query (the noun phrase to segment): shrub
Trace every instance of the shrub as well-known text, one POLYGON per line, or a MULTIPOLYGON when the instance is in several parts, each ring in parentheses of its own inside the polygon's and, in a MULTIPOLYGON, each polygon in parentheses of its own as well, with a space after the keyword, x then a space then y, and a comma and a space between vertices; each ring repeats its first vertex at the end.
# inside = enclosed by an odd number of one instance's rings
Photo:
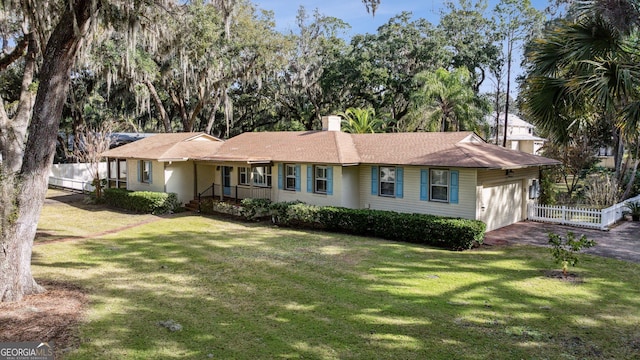
POLYGON ((203 199, 200 205, 200 209, 201 213, 207 214, 211 214, 218 213, 240 217, 244 216, 244 209, 242 206, 225 202, 223 202, 209 198, 203 199))
POLYGON ((274 222, 282 225, 298 227, 319 228, 348 234, 372 236, 393 240, 429 245, 455 250, 462 250, 471 248, 475 243, 482 243, 486 226, 481 221, 440 217, 432 215, 400 213, 388 211, 361 209, 352 209, 337 207, 321 207, 295 202, 293 203, 276 203, 271 206, 274 211, 274 222))
POLYGON ((620 188, 618 182, 614 175, 608 172, 600 172, 600 173, 589 175, 586 180, 584 195, 586 204, 599 208, 605 208, 613 205, 619 200, 620 188))
POLYGON ((103 193, 104 197, 105 203, 111 206, 117 207, 136 212, 144 213, 161 214, 171 213, 180 206, 175 193, 152 192, 146 191, 130 191, 123 189, 104 189, 103 193))
POLYGON ((241 203, 243 207, 243 215, 247 220, 251 220, 266 217, 270 215, 270 210, 271 200, 267 199, 256 199, 249 198, 241 200, 241 203))
POLYGON ((596 245, 596 242, 592 240, 588 240, 584 234, 576 241, 574 232, 568 231, 565 240, 560 235, 553 233, 549 233, 549 243, 552 247, 551 252, 556 262, 562 266, 563 276, 567 277, 567 270, 569 265, 574 266, 578 263, 577 252, 583 249, 592 247, 596 245))

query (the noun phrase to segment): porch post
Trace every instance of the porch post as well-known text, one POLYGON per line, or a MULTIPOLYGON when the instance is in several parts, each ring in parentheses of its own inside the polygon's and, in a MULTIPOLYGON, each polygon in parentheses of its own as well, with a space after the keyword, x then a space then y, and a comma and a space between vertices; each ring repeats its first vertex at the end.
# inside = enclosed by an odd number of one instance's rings
POLYGON ((193 170, 194 176, 193 187, 194 185, 193 192, 193 197, 196 198, 198 194, 198 177, 197 168, 197 164, 194 160, 193 165, 193 170))
POLYGON ((252 163, 250 166, 250 173, 249 182, 250 188, 249 197, 252 198, 254 197, 254 176, 253 172, 254 166, 252 163))
POLYGON ((221 188, 220 197, 220 201, 224 201, 224 172, 225 174, 224 166, 221 165, 220 168, 220 180, 221 188))

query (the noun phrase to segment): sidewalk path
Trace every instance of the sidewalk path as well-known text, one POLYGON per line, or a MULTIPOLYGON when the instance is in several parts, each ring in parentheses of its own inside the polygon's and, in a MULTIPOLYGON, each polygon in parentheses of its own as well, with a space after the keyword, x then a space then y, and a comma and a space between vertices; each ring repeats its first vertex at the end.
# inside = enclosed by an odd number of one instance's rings
POLYGON ((583 251, 585 253, 640 263, 640 222, 623 221, 609 231, 604 231, 527 221, 523 221, 512 225, 488 232, 485 237, 485 244, 491 246, 517 244, 523 244, 541 246, 548 246, 548 233, 553 232, 560 235, 565 236, 568 231, 572 231, 578 237, 584 234, 588 238, 596 241, 597 245, 583 251))

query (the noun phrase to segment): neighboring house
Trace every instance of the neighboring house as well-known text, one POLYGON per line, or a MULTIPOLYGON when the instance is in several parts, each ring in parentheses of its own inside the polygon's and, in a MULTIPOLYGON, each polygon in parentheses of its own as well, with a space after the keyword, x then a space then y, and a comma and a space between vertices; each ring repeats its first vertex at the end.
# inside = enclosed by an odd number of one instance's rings
MULTIPOLYGON (((546 140, 535 135, 535 126, 510 113, 507 118, 507 142, 505 147, 510 149, 517 150, 533 154, 540 155, 540 150, 546 140)), ((488 141, 495 144, 496 124, 495 114, 486 117, 485 120, 490 125, 492 137, 488 141)), ((501 144, 504 136, 504 113, 500 113, 497 134, 498 144, 501 144)))
POLYGON ((611 169, 615 169, 615 154, 614 149, 612 146, 600 147, 596 156, 599 160, 597 165, 603 167, 611 169))
POLYGON ((483 220, 491 230, 523 220, 526 214, 526 204, 535 197, 540 167, 556 165, 557 161, 488 144, 473 132, 355 134, 341 133, 339 116, 323 117, 324 131, 282 132, 247 132, 225 141, 200 133, 162 134, 108 151, 104 155, 109 158, 109 182, 111 186, 121 186, 133 190, 143 190, 175 192, 181 202, 188 202, 202 192, 221 198, 268 198, 275 202, 299 200, 314 205, 387 210, 438 215, 483 220))

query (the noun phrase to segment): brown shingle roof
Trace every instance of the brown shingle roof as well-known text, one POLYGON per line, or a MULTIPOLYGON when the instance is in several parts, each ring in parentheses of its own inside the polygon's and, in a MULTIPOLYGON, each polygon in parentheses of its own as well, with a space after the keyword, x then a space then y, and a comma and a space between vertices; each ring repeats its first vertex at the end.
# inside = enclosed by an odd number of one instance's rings
POLYGON ((160 134, 108 151, 104 156, 163 160, 192 159, 219 161, 237 161, 249 163, 287 162, 353 165, 358 164, 379 164, 504 169, 532 166, 559 164, 557 161, 509 149, 486 143, 472 132, 455 132, 439 133, 433 132, 411 133, 351 134, 335 131, 305 131, 303 132, 250 132, 239 135, 224 142, 220 140, 201 133, 160 134))
POLYGON ((360 162, 350 134, 334 131, 306 131, 304 132, 250 132, 241 134, 226 141, 215 154, 207 158, 213 160, 235 160, 253 162, 263 160, 267 161, 317 163, 340 164, 354 164, 360 162))
POLYGON ((416 133, 362 134, 352 135, 362 162, 372 164, 412 165, 453 167, 503 169, 531 166, 559 164, 557 161, 487 143, 471 132, 422 132, 416 133))
POLYGON ((177 161, 191 159, 198 159, 216 152, 223 143, 223 141, 212 136, 202 133, 166 133, 162 134, 157 134, 105 152, 102 156, 116 158, 134 158, 150 160, 169 161, 177 161))

